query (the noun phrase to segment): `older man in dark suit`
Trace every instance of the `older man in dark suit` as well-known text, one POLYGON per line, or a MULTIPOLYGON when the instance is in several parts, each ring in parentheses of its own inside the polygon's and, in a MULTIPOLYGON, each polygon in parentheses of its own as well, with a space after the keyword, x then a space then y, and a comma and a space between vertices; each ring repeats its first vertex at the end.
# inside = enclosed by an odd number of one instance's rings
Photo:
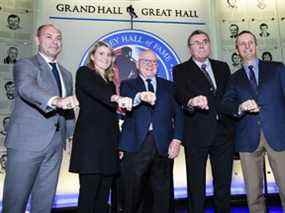
POLYGON ((62 158, 62 152, 65 140, 72 135, 74 115, 71 109, 77 105, 77 100, 72 96, 72 76, 66 69, 57 63, 57 56, 61 52, 62 42, 62 36, 60 31, 54 25, 44 25, 38 28, 36 40, 38 47, 38 54, 31 58, 21 59, 15 64, 13 73, 16 88, 15 101, 15 105, 11 115, 6 140, 7 154, 8 156, 3 196, 3 212, 8 213, 24 213, 30 194, 31 196, 31 212, 36 213, 50 213, 57 184, 59 171, 62 158))
POLYGON ((124 213, 137 213, 141 202, 144 198, 145 188, 149 183, 153 199, 152 212, 155 213, 161 212, 166 213, 170 212, 171 199, 173 198, 172 181, 172 169, 173 159, 178 155, 182 136, 182 112, 175 100, 173 83, 156 76, 157 70, 157 58, 153 51, 147 50, 139 55, 138 65, 139 75, 137 78, 125 81, 121 84, 121 95, 133 98, 133 107, 132 111, 127 113, 125 121, 123 124, 119 147, 124 152, 124 156, 122 162, 122 177, 124 184, 124 199, 125 203, 124 208, 124 213))
POLYGON ((235 144, 236 150, 240 153, 241 165, 244 177, 247 194, 247 199, 250 212, 266 213, 266 208, 263 193, 263 181, 264 175, 263 171, 264 163, 264 156, 266 152, 278 187, 283 209, 285 212, 285 169, 284 165, 285 159, 285 136, 284 132, 285 126, 285 68, 283 64, 278 62, 266 62, 258 59, 256 55, 256 48, 257 44, 255 35, 249 31, 242 31, 236 39, 236 48, 243 61, 243 66, 231 76, 228 88, 225 94, 222 106, 225 113, 234 116, 237 120, 235 135, 235 144))
POLYGON ((211 52, 209 36, 204 31, 196 30, 188 37, 188 45, 192 57, 187 61, 174 67, 173 73, 176 84, 177 92, 177 98, 184 108, 185 113, 184 132, 183 143, 184 141, 187 175, 188 198, 189 204, 189 212, 200 213, 204 212, 206 170, 206 163, 209 155, 212 168, 215 208, 217 212, 221 213, 230 212, 230 190, 232 171, 233 144, 229 141, 227 136, 229 132, 227 128, 227 123, 224 117, 219 111, 219 104, 223 96, 230 73, 229 67, 226 63, 208 58, 211 52))

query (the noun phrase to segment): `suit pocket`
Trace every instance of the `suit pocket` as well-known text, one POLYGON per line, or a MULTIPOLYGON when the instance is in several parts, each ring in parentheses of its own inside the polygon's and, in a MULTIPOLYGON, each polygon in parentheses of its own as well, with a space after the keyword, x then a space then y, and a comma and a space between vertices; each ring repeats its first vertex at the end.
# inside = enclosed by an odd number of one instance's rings
POLYGON ((39 123, 34 122, 36 123, 28 122, 30 123, 22 122, 15 122, 10 126, 6 141, 6 146, 9 148, 23 149, 24 150, 39 151, 45 148, 48 144, 52 137, 54 133, 51 129, 46 126, 39 125, 39 123))

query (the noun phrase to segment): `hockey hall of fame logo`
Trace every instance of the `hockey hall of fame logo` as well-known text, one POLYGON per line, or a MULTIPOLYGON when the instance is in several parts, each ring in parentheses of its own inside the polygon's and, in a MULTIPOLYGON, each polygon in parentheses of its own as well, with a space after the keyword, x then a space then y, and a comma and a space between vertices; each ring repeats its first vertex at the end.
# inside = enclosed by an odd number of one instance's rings
MULTIPOLYGON (((137 76, 136 62, 137 62, 139 53, 147 49, 150 49, 154 51, 158 59, 158 76, 168 80, 172 80, 172 67, 181 62, 180 61, 175 52, 164 40, 153 34, 145 31, 139 30, 119 30, 108 34, 98 39, 95 43, 100 40, 106 42, 113 48, 115 56, 115 66, 119 73, 119 79, 122 80, 135 77, 137 76)), ((89 52, 95 44, 92 44, 85 52, 81 61, 80 66, 88 63, 88 58, 89 52)))

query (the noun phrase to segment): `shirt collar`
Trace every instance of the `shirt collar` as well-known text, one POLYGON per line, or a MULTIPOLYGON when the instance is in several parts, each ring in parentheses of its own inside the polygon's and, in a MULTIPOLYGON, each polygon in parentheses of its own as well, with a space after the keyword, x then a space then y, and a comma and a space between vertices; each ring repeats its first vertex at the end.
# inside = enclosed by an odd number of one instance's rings
POLYGON ((208 68, 210 64, 210 62, 208 58, 203 62, 200 62, 196 60, 193 58, 193 60, 200 69, 202 65, 202 64, 206 64, 207 66, 208 68))
POLYGON ((254 68, 254 70, 258 70, 259 61, 257 57, 256 59, 254 59, 251 63, 245 64, 243 64, 243 68, 248 71, 248 68, 251 64, 254 68))
POLYGON ((40 52, 38 52, 41 57, 49 64, 50 63, 57 63, 57 61, 56 60, 52 61, 49 57, 44 54, 40 52))
POLYGON ((152 81, 156 81, 156 77, 155 76, 151 77, 149 77, 145 78, 143 75, 139 74, 139 75, 144 82, 148 79, 151 79, 152 81))

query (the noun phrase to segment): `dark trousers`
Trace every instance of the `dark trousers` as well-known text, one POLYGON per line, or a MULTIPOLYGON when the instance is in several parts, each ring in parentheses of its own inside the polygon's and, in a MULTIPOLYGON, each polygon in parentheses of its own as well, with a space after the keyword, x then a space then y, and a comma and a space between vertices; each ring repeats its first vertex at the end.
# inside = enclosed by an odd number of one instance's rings
POLYGON ((173 161, 164 156, 159 155, 156 149, 154 138, 152 134, 148 134, 139 152, 133 153, 125 152, 125 154, 121 165, 122 167, 122 176, 124 188, 124 213, 136 213, 141 212, 142 202, 151 203, 152 205, 149 212, 158 213, 170 213, 170 207, 173 197, 172 193, 173 193, 172 171, 173 161), (149 191, 151 191, 152 202, 149 201, 149 191))
POLYGON ((123 206, 124 192, 122 179, 120 174, 114 177, 114 180, 111 187, 111 205, 112 203, 111 213, 116 213, 123 212, 123 206))
MULTIPOLYGON (((124 186, 122 180, 121 175, 117 176, 113 182, 111 189, 111 202, 112 204, 111 213, 120 213, 124 212, 124 205, 123 207, 124 199, 124 186)), ((151 187, 148 185, 144 187, 144 197, 139 209, 138 213, 148 213, 152 211, 153 200, 151 187)), ((170 208, 171 208, 170 213, 174 213, 175 212, 174 193, 173 189, 175 188, 171 187, 171 199, 170 208)), ((173 185, 173 178, 171 178, 172 184, 171 182, 171 186, 173 185)))
POLYGON ((185 147, 185 152, 187 175, 188 201, 188 212, 193 213, 204 213, 205 194, 206 176, 206 164, 209 155, 212 169, 214 192, 214 198, 215 212, 220 213, 230 213, 230 193, 232 172, 233 158, 233 143, 226 140, 223 135, 221 135, 216 137, 212 145, 203 147, 190 144, 190 145, 185 147))
POLYGON ((108 200, 111 184, 112 184, 113 176, 106 176, 99 174, 79 174, 79 178, 80 186, 78 202, 78 213, 107 213, 109 208, 108 204, 108 200))

